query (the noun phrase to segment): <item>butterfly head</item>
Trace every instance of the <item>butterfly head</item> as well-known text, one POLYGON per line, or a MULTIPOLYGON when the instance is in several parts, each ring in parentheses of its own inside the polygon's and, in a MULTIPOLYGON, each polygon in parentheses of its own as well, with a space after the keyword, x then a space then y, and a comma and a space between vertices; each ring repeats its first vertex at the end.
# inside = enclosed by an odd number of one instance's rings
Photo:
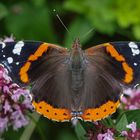
POLYGON ((77 37, 74 41, 72 48, 76 50, 81 48, 81 45, 79 37, 78 39, 77 37))
POLYGON ((70 65, 71 69, 75 71, 76 70, 81 70, 83 66, 83 52, 81 48, 81 44, 79 38, 77 38, 76 40, 75 38, 74 44, 73 42, 72 48, 70 52, 70 61, 71 61, 70 65))

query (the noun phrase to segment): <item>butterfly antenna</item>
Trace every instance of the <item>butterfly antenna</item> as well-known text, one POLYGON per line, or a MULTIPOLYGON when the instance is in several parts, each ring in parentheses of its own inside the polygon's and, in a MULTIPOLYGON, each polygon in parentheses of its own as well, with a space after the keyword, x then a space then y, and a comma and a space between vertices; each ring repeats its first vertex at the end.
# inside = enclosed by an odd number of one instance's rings
POLYGON ((63 26, 70 35, 70 32, 60 17, 55 9, 53 10, 56 14, 56 16, 63 26))
POLYGON ((84 34, 81 38, 82 39, 89 35, 89 34, 95 30, 96 29, 92 27, 88 32, 84 34))

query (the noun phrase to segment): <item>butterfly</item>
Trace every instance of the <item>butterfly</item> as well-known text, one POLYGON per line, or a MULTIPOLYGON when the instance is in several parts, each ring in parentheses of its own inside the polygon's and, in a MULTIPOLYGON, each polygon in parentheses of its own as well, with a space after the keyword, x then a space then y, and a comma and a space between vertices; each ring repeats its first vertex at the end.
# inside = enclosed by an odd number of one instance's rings
POLYGON ((49 119, 62 122, 65 121, 69 121, 76 118, 81 119, 85 121, 95 121, 100 120, 114 113, 119 105, 120 103, 120 97, 122 93, 124 87, 132 87, 140 81, 140 42, 115 42, 105 43, 100 45, 94 46, 85 50, 82 49, 79 39, 75 39, 70 50, 53 44, 41 42, 27 41, 4 42, 0 42, 0 63, 6 67, 9 73, 13 80, 19 84, 26 86, 32 84, 33 101, 32 103, 36 111, 49 119))

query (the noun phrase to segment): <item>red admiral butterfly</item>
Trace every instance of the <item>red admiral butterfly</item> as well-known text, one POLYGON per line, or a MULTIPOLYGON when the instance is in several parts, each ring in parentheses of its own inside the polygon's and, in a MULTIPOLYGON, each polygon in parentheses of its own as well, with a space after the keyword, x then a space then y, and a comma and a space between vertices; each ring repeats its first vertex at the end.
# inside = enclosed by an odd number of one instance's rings
POLYGON ((33 104, 37 112, 50 119, 58 121, 68 121, 74 118, 80 118, 86 121, 96 121, 102 119, 115 112, 117 107, 119 106, 120 101, 119 101, 123 86, 133 86, 140 81, 140 43, 134 42, 115 42, 107 43, 95 46, 85 50, 81 50, 81 44, 77 38, 74 42, 70 51, 66 49, 53 44, 41 42, 22 41, 5 43, 1 42, 0 45, 0 61, 8 70, 11 77, 17 82, 26 85, 33 84, 32 92, 34 96, 33 104))

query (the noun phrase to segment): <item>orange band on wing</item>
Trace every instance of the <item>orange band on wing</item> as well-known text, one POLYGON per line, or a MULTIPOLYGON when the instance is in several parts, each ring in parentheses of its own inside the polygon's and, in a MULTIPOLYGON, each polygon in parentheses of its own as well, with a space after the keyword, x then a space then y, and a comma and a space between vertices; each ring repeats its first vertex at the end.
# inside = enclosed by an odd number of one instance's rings
POLYGON ((26 73, 22 73, 24 74, 20 75, 20 80, 21 78, 22 82, 27 83, 25 82, 29 81, 28 74, 26 73))
POLYGON ((129 67, 126 62, 123 62, 122 65, 125 72, 126 72, 125 77, 125 81, 126 83, 130 83, 133 79, 133 72, 132 68, 129 67))
POLYGON ((114 47, 112 45, 108 44, 106 48, 107 52, 109 52, 113 58, 114 57, 117 61, 125 61, 125 58, 116 51, 116 49, 114 49, 114 47))
POLYGON ((63 121, 69 121, 72 117, 70 111, 66 109, 60 108, 61 109, 55 108, 47 103, 43 101, 42 101, 38 103, 34 101, 32 102, 34 103, 32 103, 38 113, 39 113, 45 117, 47 117, 49 119, 62 122, 63 121))
POLYGON ((20 69, 20 73, 19 74, 21 75, 27 73, 27 72, 29 69, 31 65, 31 62, 26 62, 22 68, 20 69))
POLYGON ((109 54, 110 52, 110 55, 118 61, 121 62, 123 69, 125 72, 126 73, 123 81, 128 84, 129 82, 130 84, 133 80, 133 70, 126 62, 125 58, 117 52, 117 51, 111 44, 107 43, 103 45, 106 46, 106 50, 109 54))
POLYGON ((108 116, 109 115, 114 114, 112 113, 116 112, 116 110, 120 103, 119 100, 117 102, 109 101, 98 108, 90 109, 85 110, 83 113, 83 115, 81 115, 81 118, 86 121, 95 121, 100 120, 108 116))
POLYGON ((48 48, 48 44, 46 43, 42 43, 44 44, 41 44, 37 50, 36 50, 34 54, 30 55, 27 61, 21 68, 19 73, 21 81, 25 83, 29 82, 29 80, 28 73, 27 73, 30 68, 31 64, 31 62, 35 61, 40 57, 42 56, 44 52, 46 52, 48 48))

